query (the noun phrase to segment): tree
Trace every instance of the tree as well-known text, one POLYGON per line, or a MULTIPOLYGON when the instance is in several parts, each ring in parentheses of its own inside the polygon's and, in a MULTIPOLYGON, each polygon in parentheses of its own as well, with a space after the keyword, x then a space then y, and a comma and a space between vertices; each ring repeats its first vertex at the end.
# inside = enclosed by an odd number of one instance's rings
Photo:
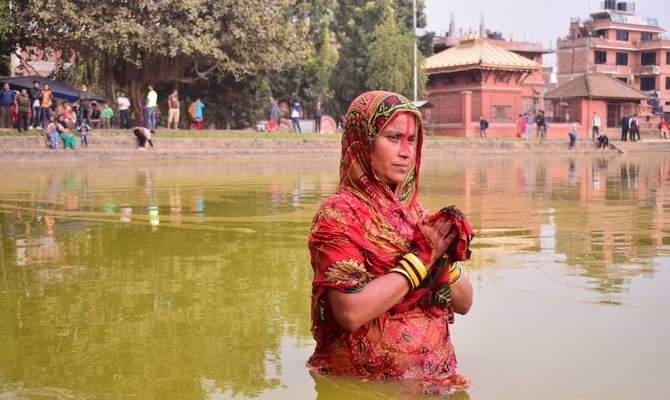
MULTIPOLYGON (((410 98, 413 92, 413 34, 403 29, 398 25, 394 10, 390 8, 385 21, 376 28, 369 49, 370 58, 367 67, 367 79, 366 83, 368 87, 400 93, 410 98)), ((419 68, 419 76, 418 85, 420 94, 426 82, 425 73, 419 68)), ((418 61, 419 67, 422 59, 420 57, 418 61)))
MULTIPOLYGON (((320 100, 326 105, 326 109, 331 109, 332 103, 333 91, 330 86, 331 75, 338 60, 338 53, 332 31, 332 18, 335 0, 303 0, 296 5, 296 12, 309 22, 309 27, 307 39, 310 44, 307 56, 291 65, 284 70, 269 76, 271 92, 266 94, 290 101, 300 101, 307 105, 314 104, 316 100, 320 100)), ((311 111, 312 107, 307 107, 307 112, 311 111)))
POLYGON ((10 0, 14 18, 26 31, 30 44, 69 50, 74 64, 97 60, 101 83, 108 84, 114 80, 128 86, 136 110, 140 110, 140 90, 146 85, 170 82, 174 85, 206 79, 212 74, 242 76, 265 70, 279 69, 304 55, 305 46, 306 22, 291 12, 292 0, 224 0, 213 2, 202 0, 150 0, 138 1, 56 0, 45 2, 35 0, 25 1, 10 0), (291 51, 285 51, 284 43, 292 43, 291 51))
POLYGON ((334 30, 336 34, 336 39, 339 46, 340 57, 335 69, 338 72, 331 77, 331 87, 334 91, 334 97, 337 115, 342 115, 354 97, 370 87, 367 84, 367 67, 369 56, 368 50, 375 30, 378 24, 384 20, 390 6, 390 0, 343 0, 338 2, 335 11, 335 23, 334 30))

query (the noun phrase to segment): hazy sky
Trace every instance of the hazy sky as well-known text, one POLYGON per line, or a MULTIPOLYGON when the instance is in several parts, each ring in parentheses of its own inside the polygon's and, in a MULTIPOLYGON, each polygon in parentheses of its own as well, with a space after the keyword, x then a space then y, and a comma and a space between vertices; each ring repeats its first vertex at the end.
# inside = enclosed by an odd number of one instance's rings
MULTIPOLYGON (((427 29, 441 36, 448 30, 450 13, 454 12, 457 32, 460 27, 467 31, 469 27, 478 29, 482 11, 484 15, 485 27, 494 31, 500 31, 507 40, 511 36, 516 40, 527 40, 541 43, 546 47, 555 49, 556 38, 567 35, 571 17, 588 18, 589 13, 600 10, 600 0, 516 0, 512 1, 490 0, 426 0, 427 29)), ((635 2, 637 15, 657 18, 661 27, 669 31, 665 35, 670 37, 670 6, 663 6, 668 2, 661 0, 642 0, 635 2)), ((553 65, 555 56, 546 57, 545 65, 553 65)))

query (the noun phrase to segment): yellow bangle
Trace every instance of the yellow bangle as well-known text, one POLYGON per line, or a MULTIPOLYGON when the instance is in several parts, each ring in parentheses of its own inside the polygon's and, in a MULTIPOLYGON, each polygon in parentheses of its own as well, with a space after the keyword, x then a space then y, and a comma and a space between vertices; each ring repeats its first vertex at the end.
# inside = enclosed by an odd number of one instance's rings
POLYGON ((428 272, 422 261, 413 253, 407 253, 401 258, 409 263, 412 267, 413 266, 416 271, 419 275, 420 281, 426 278, 428 272))
POLYGON ((460 265, 457 262, 453 264, 457 266, 452 269, 450 267, 449 278, 449 284, 451 285, 455 284, 461 279, 462 273, 460 265))
POLYGON ((410 277, 412 281, 414 287, 416 287, 420 284, 421 280, 419 275, 417 271, 405 260, 400 258, 399 262, 399 266, 405 270, 410 277))
POLYGON ((400 274, 404 276, 408 282, 410 286, 410 290, 412 290, 417 286, 415 286, 413 281, 410 277, 407 271, 400 267, 396 267, 392 269, 388 272, 395 272, 400 274))

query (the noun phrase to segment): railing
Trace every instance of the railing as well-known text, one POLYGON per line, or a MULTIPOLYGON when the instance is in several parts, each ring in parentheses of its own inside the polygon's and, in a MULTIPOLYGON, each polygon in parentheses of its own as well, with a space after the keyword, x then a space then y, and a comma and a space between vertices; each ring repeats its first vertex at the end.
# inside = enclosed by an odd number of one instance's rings
POLYGON ((649 65, 647 66, 641 66, 633 67, 633 74, 638 75, 656 75, 660 74, 662 68, 658 65, 649 65))
POLYGON ((590 72, 594 72, 610 74, 614 74, 623 75, 627 73, 625 72, 621 66, 614 65, 600 64, 590 64, 590 72))

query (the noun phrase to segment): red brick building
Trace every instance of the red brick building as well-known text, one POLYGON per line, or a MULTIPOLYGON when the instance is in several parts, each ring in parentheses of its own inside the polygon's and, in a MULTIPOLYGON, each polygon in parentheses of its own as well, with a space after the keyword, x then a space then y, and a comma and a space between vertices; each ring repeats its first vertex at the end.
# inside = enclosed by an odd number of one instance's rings
POLYGON ((511 137, 515 135, 517 115, 525 111, 535 112, 543 107, 543 98, 544 84, 542 63, 542 54, 547 52, 538 47, 533 51, 516 42, 508 42, 504 47, 515 46, 524 56, 503 47, 504 41, 481 38, 461 40, 457 46, 450 47, 428 58, 424 66, 429 78, 426 89, 426 99, 432 103, 431 122, 432 133, 441 135, 475 137, 479 137, 479 119, 482 114, 490 123, 488 137, 502 136, 511 137))
MULTIPOLYGON (((554 116, 553 123, 567 123, 576 122, 580 124, 585 134, 591 131, 593 114, 597 113, 601 120, 601 132, 606 130, 613 138, 619 131, 620 121, 624 114, 628 115, 639 114, 647 98, 646 94, 631 87, 619 80, 605 74, 596 73, 582 75, 571 80, 546 93, 545 98, 550 107, 547 111, 551 111, 554 116)), ((554 125, 557 127, 561 124, 550 124, 550 130, 554 125)))
POLYGON ((618 2, 614 0, 603 1, 603 9, 590 15, 588 20, 572 19, 567 37, 557 41, 558 71, 557 76, 559 85, 586 73, 602 73, 607 74, 647 94, 651 108, 641 113, 670 113, 670 40, 661 35, 666 31, 661 28, 657 19, 635 15, 635 5, 631 2, 618 2))

